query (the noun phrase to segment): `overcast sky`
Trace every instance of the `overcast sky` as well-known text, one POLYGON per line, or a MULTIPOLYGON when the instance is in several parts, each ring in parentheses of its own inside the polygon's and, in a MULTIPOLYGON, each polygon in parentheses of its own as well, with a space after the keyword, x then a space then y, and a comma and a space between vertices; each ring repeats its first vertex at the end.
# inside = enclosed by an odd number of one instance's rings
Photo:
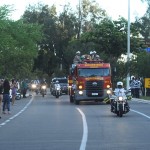
MULTIPOLYGON (((12 18, 16 20, 20 18, 20 17, 23 13, 28 5, 31 4, 38 4, 36 3, 41 2, 44 4, 48 4, 50 7, 52 4, 56 4, 58 11, 60 11, 64 8, 63 7, 59 5, 64 5, 68 3, 68 2, 71 4, 72 8, 76 8, 77 3, 78 5, 79 0, 20 0, 20 2, 17 1, 19 0, 0 0, 0 5, 9 4, 9 5, 13 5, 15 10, 12 15, 12 18)), ((112 17, 114 19, 116 19, 120 16, 118 15, 125 17, 127 20, 128 18, 128 0, 96 0, 100 6, 101 7, 107 11, 108 15, 112 17)), ((139 17, 143 16, 145 12, 147 7, 146 3, 142 3, 141 0, 130 0, 130 15, 131 21, 134 21, 135 16, 139 16, 139 17)))

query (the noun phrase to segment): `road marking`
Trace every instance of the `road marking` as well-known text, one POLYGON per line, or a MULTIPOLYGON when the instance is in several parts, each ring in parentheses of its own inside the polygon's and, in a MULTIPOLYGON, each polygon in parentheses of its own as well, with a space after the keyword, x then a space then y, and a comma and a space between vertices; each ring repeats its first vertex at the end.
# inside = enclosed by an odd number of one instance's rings
POLYGON ((25 107, 16 114, 11 117, 2 123, 1 122, 0 127, 4 126, 5 125, 12 120, 18 116, 23 112, 26 110, 33 100, 34 97, 32 97, 29 102, 25 105, 25 107))
POLYGON ((130 110, 132 111, 145 117, 149 119, 150 119, 150 116, 147 115, 138 111, 131 109, 130 110))
POLYGON ((80 150, 85 150, 86 149, 86 145, 88 136, 88 128, 85 115, 83 114, 85 113, 81 112, 83 111, 78 108, 75 108, 78 110, 82 117, 83 125, 83 132, 82 141, 80 146, 80 150))

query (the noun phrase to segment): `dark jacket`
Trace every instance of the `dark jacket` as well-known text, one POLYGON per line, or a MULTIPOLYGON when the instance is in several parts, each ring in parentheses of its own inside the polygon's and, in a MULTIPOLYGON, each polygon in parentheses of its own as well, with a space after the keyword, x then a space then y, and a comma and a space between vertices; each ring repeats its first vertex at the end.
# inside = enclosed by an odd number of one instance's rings
POLYGON ((3 84, 3 94, 9 94, 10 89, 10 85, 8 80, 6 79, 3 84))

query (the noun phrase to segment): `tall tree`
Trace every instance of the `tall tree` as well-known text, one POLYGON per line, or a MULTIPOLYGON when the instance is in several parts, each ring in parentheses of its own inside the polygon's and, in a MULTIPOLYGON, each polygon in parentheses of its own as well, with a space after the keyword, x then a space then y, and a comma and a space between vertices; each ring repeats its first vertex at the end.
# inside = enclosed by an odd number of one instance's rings
POLYGON ((37 24, 25 24, 21 21, 23 20, 17 21, 13 21, 8 19, 7 14, 4 14, 4 12, 8 12, 8 7, 1 7, 0 10, 0 25, 1 23, 0 29, 1 27, 0 34, 0 52, 1 50, 0 56, 1 60, 0 58, 1 67, 0 65, 1 74, 2 76, 17 77, 27 77, 27 74, 29 74, 31 70, 33 64, 32 60, 36 55, 36 51, 37 47, 36 44, 38 40, 40 40, 41 35, 40 28, 37 24))

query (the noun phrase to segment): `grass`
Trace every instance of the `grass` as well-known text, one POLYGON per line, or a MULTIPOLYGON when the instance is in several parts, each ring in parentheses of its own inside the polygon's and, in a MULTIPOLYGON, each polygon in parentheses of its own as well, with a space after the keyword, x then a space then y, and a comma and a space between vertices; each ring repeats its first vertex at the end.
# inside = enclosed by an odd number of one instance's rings
POLYGON ((150 96, 140 96, 140 99, 149 100, 150 100, 150 96))

